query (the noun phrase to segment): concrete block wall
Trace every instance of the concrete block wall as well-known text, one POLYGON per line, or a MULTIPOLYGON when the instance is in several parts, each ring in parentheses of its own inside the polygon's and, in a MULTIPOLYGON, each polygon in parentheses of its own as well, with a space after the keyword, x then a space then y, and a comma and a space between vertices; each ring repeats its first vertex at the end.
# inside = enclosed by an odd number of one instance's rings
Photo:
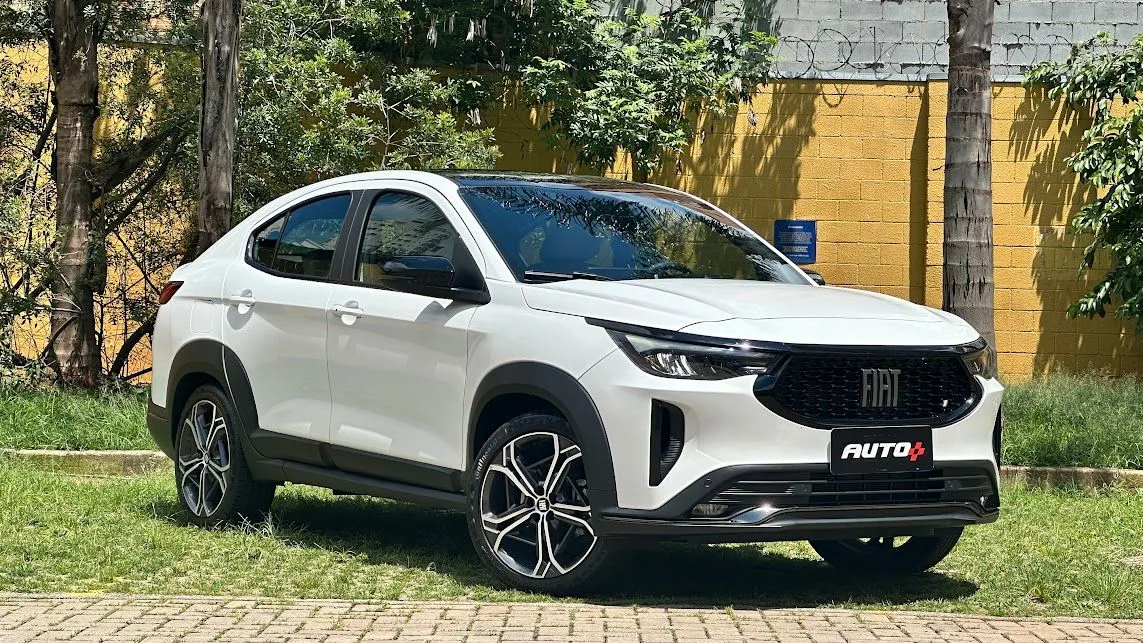
MULTIPOLYGON (((947 71, 947 0, 756 0, 744 4, 760 17, 757 27, 780 36, 778 71, 784 76, 801 77, 903 79, 925 79, 929 74, 947 71)), ((1102 31, 1126 40, 1143 31, 1143 0, 1005 0, 996 5, 992 60, 994 76, 1001 78, 1025 73, 1029 67, 1044 61, 1066 59, 1072 43, 1083 41, 1102 31)), ((672 4, 664 0, 644 8, 653 10, 672 4)))

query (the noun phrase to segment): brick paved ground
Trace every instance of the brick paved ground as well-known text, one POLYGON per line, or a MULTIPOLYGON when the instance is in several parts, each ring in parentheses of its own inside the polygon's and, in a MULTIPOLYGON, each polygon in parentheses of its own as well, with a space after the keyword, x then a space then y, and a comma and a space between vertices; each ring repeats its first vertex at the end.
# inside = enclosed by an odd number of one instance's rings
POLYGON ((1096 641, 1143 642, 1143 621, 1068 619, 1013 619, 944 614, 806 609, 790 610, 720 610, 687 608, 625 607, 573 604, 518 604, 375 602, 320 600, 295 601, 247 598, 28 595, 0 594, 0 642, 61 640, 82 641, 300 641, 349 642, 382 640, 481 641, 491 642, 529 640, 562 641, 804 641, 812 643, 870 641, 989 642, 1096 641))

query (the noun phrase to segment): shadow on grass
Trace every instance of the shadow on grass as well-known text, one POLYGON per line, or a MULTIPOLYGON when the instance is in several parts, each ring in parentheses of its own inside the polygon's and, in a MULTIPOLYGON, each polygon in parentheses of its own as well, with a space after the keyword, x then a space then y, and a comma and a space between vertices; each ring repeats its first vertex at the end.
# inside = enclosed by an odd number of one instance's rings
MULTIPOLYGON (((927 600, 952 600, 971 595, 979 588, 972 582, 936 572, 907 577, 862 575, 840 572, 822 562, 765 552, 762 544, 733 547, 674 544, 649 544, 646 548, 623 550, 616 558, 604 589, 588 597, 594 603, 688 606, 731 605, 741 607, 814 607, 844 603, 892 605, 927 600)), ((309 547, 364 556, 370 564, 387 564, 419 569, 430 568, 465 585, 498 585, 494 578, 481 566, 469 539, 465 517, 459 513, 439 511, 407 504, 359 497, 330 498, 280 495, 273 504, 273 529, 266 534, 292 546, 309 547)), ((145 509, 180 525, 187 525, 186 515, 176 503, 164 500, 145 509)))

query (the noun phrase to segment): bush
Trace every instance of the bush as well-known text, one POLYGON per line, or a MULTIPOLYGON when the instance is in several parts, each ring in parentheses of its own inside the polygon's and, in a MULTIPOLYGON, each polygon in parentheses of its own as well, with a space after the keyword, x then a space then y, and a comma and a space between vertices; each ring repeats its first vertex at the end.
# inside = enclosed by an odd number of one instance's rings
POLYGON ((1081 466, 1143 469, 1143 383, 1133 377, 1112 378, 1105 374, 1054 374, 1042 378, 1010 385, 1005 398, 1006 429, 1002 459, 1004 463, 1035 466, 1081 466))

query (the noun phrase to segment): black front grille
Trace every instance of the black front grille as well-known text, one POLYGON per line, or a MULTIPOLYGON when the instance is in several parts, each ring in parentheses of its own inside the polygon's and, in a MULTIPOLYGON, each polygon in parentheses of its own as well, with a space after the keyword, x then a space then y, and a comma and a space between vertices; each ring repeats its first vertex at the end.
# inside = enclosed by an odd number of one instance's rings
POLYGON ((759 398, 781 414, 795 421, 812 426, 861 426, 895 424, 920 424, 938 426, 950 423, 967 412, 976 401, 975 389, 972 379, 960 358, 953 356, 923 356, 879 357, 821 355, 793 355, 781 370, 772 389, 759 393, 759 398), (863 373, 864 369, 898 369, 898 391, 895 406, 863 406, 863 373))
POLYGON ((996 497, 996 491, 990 474, 986 469, 966 468, 943 468, 925 472, 891 473, 837 476, 824 472, 790 472, 767 474, 753 474, 749 478, 735 481, 712 496, 705 502, 729 505, 733 507, 756 507, 768 505, 774 508, 805 507, 828 507, 862 505, 889 505, 946 502, 980 502, 981 497, 996 497))

